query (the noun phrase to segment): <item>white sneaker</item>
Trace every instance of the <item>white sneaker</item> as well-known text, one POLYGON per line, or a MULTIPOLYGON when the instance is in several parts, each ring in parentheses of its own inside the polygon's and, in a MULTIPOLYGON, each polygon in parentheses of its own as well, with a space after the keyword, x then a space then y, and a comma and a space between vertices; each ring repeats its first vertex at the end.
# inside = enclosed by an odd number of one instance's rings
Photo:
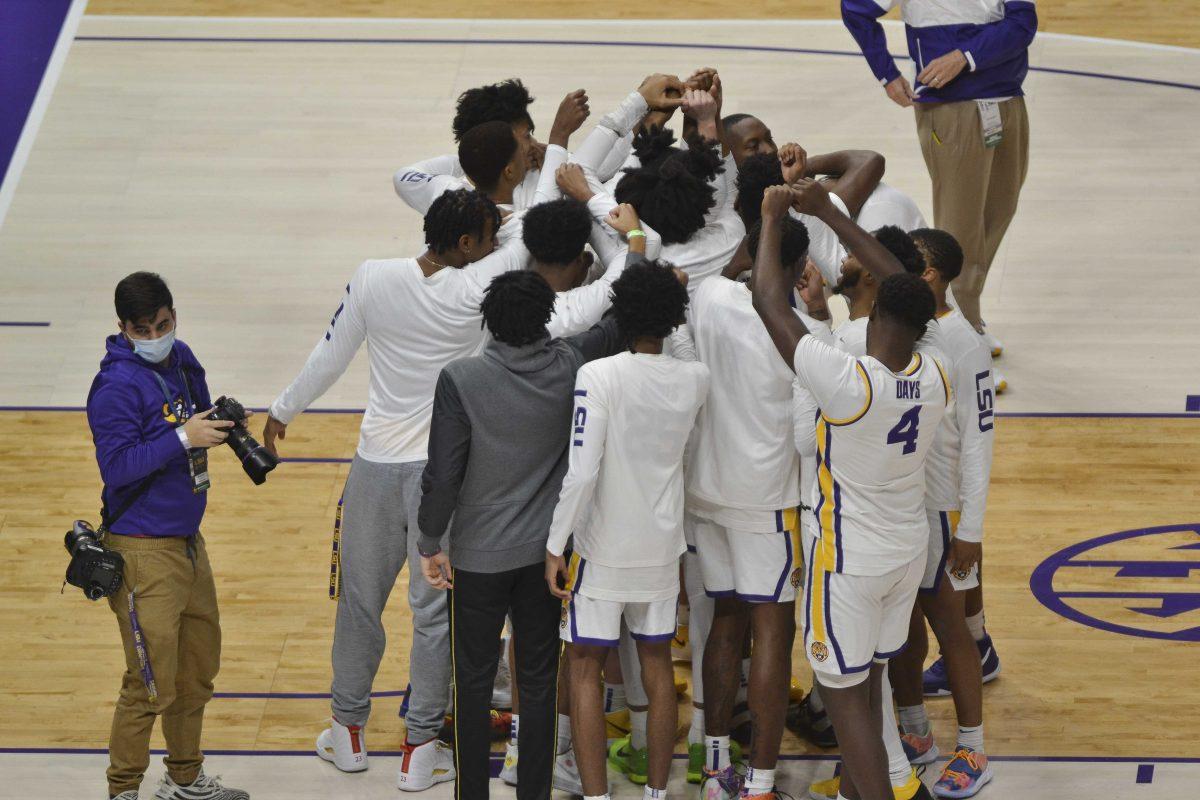
POLYGON ((995 392, 998 395, 1005 393, 1008 388, 1008 383, 1006 378, 1003 373, 998 370, 992 369, 995 392))
MULTIPOLYGON (((574 752, 573 747, 556 756, 552 782, 553 788, 575 795, 583 795, 583 788, 574 752)), ((514 782, 515 786, 515 769, 514 772, 514 782)))
POLYGON ((168 776, 164 776, 155 795, 155 800, 250 800, 250 795, 242 790, 224 787, 217 777, 207 777, 202 769, 194 782, 187 786, 181 786, 177 784, 168 776))
POLYGON ((999 358, 1002 355, 1004 347, 1002 342, 988 331, 987 332, 986 323, 984 323, 984 329, 982 335, 993 359, 999 358))
POLYGON ((502 769, 499 776, 504 783, 511 786, 517 786, 518 746, 510 742, 507 746, 502 769))
POLYGON ((316 752, 319 757, 334 764, 341 772, 360 772, 368 769, 368 756, 365 735, 365 728, 361 726, 345 726, 333 719, 331 723, 331 727, 323 731, 316 741, 316 752))
POLYGON ((452 748, 436 738, 422 744, 414 746, 406 742, 402 749, 404 755, 401 768, 398 774, 398 787, 401 791, 412 792, 424 791, 437 783, 455 780, 456 775, 452 748))
POLYGON ((498 709, 510 709, 512 705, 512 678, 507 655, 507 645, 502 648, 492 694, 491 707, 498 709))

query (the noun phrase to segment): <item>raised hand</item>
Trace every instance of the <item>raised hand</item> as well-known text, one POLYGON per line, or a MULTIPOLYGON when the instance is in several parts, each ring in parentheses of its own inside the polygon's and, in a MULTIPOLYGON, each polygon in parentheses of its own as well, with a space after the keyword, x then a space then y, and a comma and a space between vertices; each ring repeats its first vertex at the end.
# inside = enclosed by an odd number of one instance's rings
POLYGON ((803 272, 796 283, 800 298, 804 303, 810 315, 817 319, 825 319, 827 315, 827 306, 824 294, 824 280, 820 271, 810 257, 807 261, 803 272), (819 313, 825 309, 825 314, 819 313))
POLYGON ((695 70, 684 83, 687 88, 696 89, 703 91, 709 91, 712 87, 713 81, 717 74, 717 69, 709 67, 702 67, 695 70))
POLYGON ((828 209, 833 208, 828 192, 820 182, 811 178, 803 178, 793 186, 793 199, 792 208, 801 213, 819 217, 828 209))
POLYGON ((885 85, 885 90, 889 98, 898 105, 902 107, 911 107, 916 96, 908 80, 904 76, 900 76, 885 85))
POLYGON ((548 143, 561 146, 566 148, 570 135, 580 128, 589 115, 588 97, 584 89, 579 89, 567 94, 561 102, 551 129, 548 143))
POLYGON ((784 182, 790 185, 794 184, 804 177, 807 164, 807 152, 797 143, 787 143, 779 151, 779 156, 783 170, 784 182))
POLYGON ((575 163, 568 163, 560 166, 555 173, 556 182, 558 186, 567 196, 579 201, 586 203, 594 194, 580 165, 575 163))
POLYGON ((640 220, 636 211, 632 205, 625 203, 616 206, 609 213, 606 220, 611 227, 623 235, 628 235, 632 231, 639 228, 640 220))
POLYGON ((685 113, 696 120, 698 124, 715 121, 719 108, 713 95, 708 91, 689 89, 684 92, 682 107, 685 113))
POLYGON ((786 216, 793 203, 794 197, 793 189, 786 185, 775 185, 765 190, 761 208, 762 217, 766 220, 779 221, 786 216))
POLYGON ((664 111, 676 108, 681 105, 684 85, 676 75, 654 74, 645 78, 638 90, 652 110, 664 111))

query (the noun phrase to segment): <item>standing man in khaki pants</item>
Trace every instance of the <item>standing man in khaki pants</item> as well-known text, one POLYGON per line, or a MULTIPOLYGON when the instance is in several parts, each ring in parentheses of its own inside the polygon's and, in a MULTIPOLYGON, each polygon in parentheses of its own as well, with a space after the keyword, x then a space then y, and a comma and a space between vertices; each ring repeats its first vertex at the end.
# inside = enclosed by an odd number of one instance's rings
MULTIPOLYGON (((1038 28, 1034 0, 899 0, 911 58, 915 64, 915 86, 902 76, 888 50, 885 33, 878 21, 898 0, 842 0, 842 18, 890 99, 902 107, 916 105, 916 118, 921 147, 932 181, 935 226, 954 235, 966 254, 961 275, 953 282, 952 291, 963 316, 986 338, 994 357, 999 355, 1002 345, 985 331, 980 309, 980 298, 989 268, 1016 210, 1028 163, 1028 120, 1021 86, 1028 70, 1028 48, 1038 28)), ((996 374, 996 389, 1002 391, 1003 378, 996 374)))
POLYGON ((170 290, 157 274, 137 271, 119 282, 114 295, 120 333, 107 337, 106 353, 89 393, 86 407, 103 488, 105 544, 124 558, 123 584, 108 600, 118 622, 126 658, 126 669, 114 714, 109 747, 108 798, 135 800, 150 759, 150 737, 157 716, 167 746, 166 773, 154 796, 158 800, 250 800, 246 792, 221 786, 217 779, 205 775, 200 744, 204 714, 220 664, 221 634, 213 574, 200 528, 209 487, 207 450, 224 442, 233 423, 208 419, 212 408, 204 370, 188 346, 175 338, 176 315, 170 290))

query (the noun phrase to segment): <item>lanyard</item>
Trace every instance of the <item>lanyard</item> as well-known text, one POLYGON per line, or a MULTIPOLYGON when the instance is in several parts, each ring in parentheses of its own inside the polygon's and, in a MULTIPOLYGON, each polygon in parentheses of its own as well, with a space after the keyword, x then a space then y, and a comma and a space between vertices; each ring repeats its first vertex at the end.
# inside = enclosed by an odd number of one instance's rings
MULTIPOLYGON (((176 369, 183 388, 186 405, 185 410, 189 416, 193 412, 194 408, 188 382, 181 366, 176 369)), ((164 379, 157 371, 152 370, 152 373, 159 385, 164 397, 164 401, 168 408, 171 408, 173 404, 173 399, 164 379)))

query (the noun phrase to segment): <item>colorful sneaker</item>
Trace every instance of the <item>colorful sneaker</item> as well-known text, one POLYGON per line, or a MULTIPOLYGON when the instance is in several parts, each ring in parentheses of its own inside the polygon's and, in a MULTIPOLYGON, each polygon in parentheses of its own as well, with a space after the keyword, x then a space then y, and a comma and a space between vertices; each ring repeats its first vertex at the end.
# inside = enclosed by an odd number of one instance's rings
POLYGON ((506 738, 511 735, 512 718, 513 716, 510 711, 504 711, 492 708, 490 712, 490 728, 493 740, 498 740, 506 738))
POLYGON ((209 777, 201 770, 194 782, 189 785, 183 786, 177 784, 168 776, 164 776, 155 794, 155 800, 249 800, 250 795, 242 790, 224 787, 217 777, 209 777))
POLYGON ((938 798, 967 798, 973 796, 993 778, 986 755, 960 745, 956 750, 955 755, 945 767, 939 780, 934 784, 933 791, 938 798))
POLYGON ((824 710, 817 712, 812 709, 808 697, 788 709, 785 722, 787 728, 799 736, 822 748, 831 748, 837 746, 837 738, 830 720, 824 710))
MULTIPOLYGON (((894 800, 932 800, 932 796, 918 776, 915 771, 911 771, 908 781, 902 786, 892 785, 894 800)), ((809 788, 809 797, 813 800, 836 800, 840 789, 840 775, 834 775, 832 778, 811 784, 809 788)))
POLYGON ((516 787, 517 783, 517 769, 519 753, 518 746, 510 742, 507 746, 503 765, 499 777, 507 785, 516 787))
POLYGON ((316 752, 319 757, 334 764, 338 770, 351 773, 368 770, 368 757, 364 727, 355 725, 345 726, 333 719, 330 726, 320 734, 316 742, 316 752))
POLYGON ((580 775, 573 748, 557 755, 555 760, 552 785, 554 789, 566 792, 574 796, 580 796, 584 794, 580 775))
POLYGON ((676 632, 672 640, 671 651, 672 659, 676 661, 681 661, 690 662, 692 653, 689 637, 689 625, 685 623, 677 625, 676 632))
MULTIPOLYGON (((948 679, 943 658, 939 657, 923 674, 923 691, 926 696, 950 696, 948 679)), ((1001 665, 990 635, 986 634, 984 639, 976 643, 980 652, 982 671, 982 682, 986 684, 996 679, 1001 674, 1001 665)))
POLYGON ((398 787, 401 791, 410 792, 423 791, 438 783, 454 780, 456 776, 452 748, 436 738, 418 745, 411 745, 406 741, 402 747, 403 759, 398 775, 398 787))
POLYGON ((910 733, 901 733, 901 743, 910 764, 922 765, 931 763, 938 758, 939 752, 932 733, 932 728, 926 737, 910 733))
MULTIPOLYGON (((705 768, 706 749, 703 743, 689 744, 688 751, 688 766, 686 777, 687 783, 698 784, 703 780, 705 768)), ((731 741, 730 746, 730 757, 732 764, 739 765, 742 761, 742 751, 740 746, 737 742, 731 741)))
POLYGON ((632 749, 629 737, 624 737, 613 742, 608 751, 608 763, 622 773, 632 782, 639 785, 645 785, 648 779, 648 749, 632 749))
POLYGON ((704 770, 700 794, 700 800, 736 800, 740 797, 745 778, 732 765, 719 771, 704 770))
POLYGON ((626 708, 606 714, 606 736, 610 744, 615 740, 628 737, 631 731, 630 711, 626 708))

